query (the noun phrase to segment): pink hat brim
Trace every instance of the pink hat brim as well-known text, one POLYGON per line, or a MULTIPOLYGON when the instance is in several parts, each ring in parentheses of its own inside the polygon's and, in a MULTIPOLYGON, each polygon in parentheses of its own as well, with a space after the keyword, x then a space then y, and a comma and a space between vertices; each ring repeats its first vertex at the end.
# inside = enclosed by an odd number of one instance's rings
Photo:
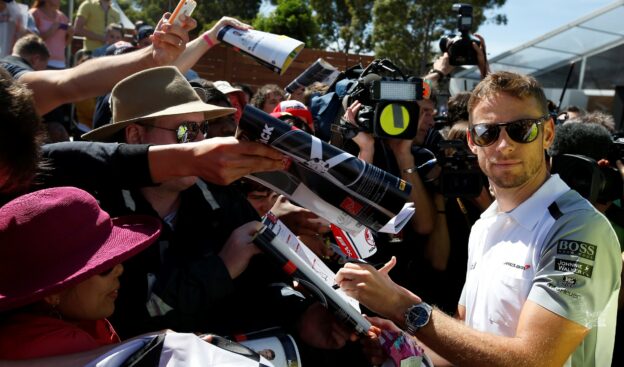
POLYGON ((47 296, 76 285, 85 280, 95 275, 106 271, 135 255, 157 240, 160 233, 161 223, 158 218, 142 215, 132 215, 112 219, 113 225, 111 232, 99 245, 93 244, 97 249, 93 252, 83 252, 80 257, 69 259, 50 259, 50 261, 64 261, 68 262, 67 266, 59 267, 55 274, 47 274, 43 277, 35 275, 38 269, 33 269, 26 264, 20 267, 24 273, 21 279, 15 279, 15 289, 0 289, 0 311, 4 311, 33 303, 47 296), (73 260, 73 264, 68 263, 73 260))

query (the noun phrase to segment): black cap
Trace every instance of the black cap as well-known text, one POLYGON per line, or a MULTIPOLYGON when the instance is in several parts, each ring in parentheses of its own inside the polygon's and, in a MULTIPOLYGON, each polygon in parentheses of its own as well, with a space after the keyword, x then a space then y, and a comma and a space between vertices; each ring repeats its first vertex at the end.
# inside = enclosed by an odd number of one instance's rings
POLYGON ((137 29, 136 42, 138 42, 148 37, 153 34, 154 30, 153 26, 147 25, 142 25, 137 29))

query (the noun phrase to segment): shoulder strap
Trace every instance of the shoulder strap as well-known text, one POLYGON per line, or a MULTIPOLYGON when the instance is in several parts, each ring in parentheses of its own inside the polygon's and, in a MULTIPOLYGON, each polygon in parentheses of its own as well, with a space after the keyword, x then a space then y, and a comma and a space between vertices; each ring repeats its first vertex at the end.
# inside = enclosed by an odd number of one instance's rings
POLYGON ((122 194, 124 202, 126 207, 133 212, 137 211, 136 210, 136 203, 132 197, 132 196, 129 190, 122 190, 122 194))
POLYGON ((556 220, 560 218, 563 214, 558 206, 556 201, 555 200, 548 208, 548 210, 551 216, 556 220))
POLYGON ((198 180, 196 184, 201 190, 203 195, 205 199, 209 204, 213 210, 216 210, 220 208, 219 204, 214 197, 207 185, 203 180, 198 180))

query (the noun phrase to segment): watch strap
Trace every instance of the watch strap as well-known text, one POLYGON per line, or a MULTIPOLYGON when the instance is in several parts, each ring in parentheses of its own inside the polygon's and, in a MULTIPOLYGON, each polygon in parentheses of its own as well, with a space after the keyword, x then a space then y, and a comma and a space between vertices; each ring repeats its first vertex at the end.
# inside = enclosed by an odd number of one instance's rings
POLYGON ((405 314, 405 318, 406 330, 409 334, 414 335, 420 329, 428 324, 430 320, 433 308, 428 304, 424 302, 412 305, 408 308, 405 314), (427 314, 427 318, 423 324, 419 325, 412 324, 410 321, 410 316, 416 308, 424 309, 427 314))

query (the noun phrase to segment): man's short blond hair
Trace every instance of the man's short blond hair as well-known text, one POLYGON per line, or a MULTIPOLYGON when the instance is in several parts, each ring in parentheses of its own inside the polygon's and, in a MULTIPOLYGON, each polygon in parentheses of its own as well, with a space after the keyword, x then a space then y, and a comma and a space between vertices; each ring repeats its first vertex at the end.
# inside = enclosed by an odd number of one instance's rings
POLYGON ((547 99, 541 86, 537 80, 530 76, 504 71, 501 71, 490 74, 479 83, 473 91, 468 103, 468 109, 471 123, 474 109, 481 101, 489 99, 501 93, 520 99, 533 98, 537 103, 543 115, 548 115, 547 99))

